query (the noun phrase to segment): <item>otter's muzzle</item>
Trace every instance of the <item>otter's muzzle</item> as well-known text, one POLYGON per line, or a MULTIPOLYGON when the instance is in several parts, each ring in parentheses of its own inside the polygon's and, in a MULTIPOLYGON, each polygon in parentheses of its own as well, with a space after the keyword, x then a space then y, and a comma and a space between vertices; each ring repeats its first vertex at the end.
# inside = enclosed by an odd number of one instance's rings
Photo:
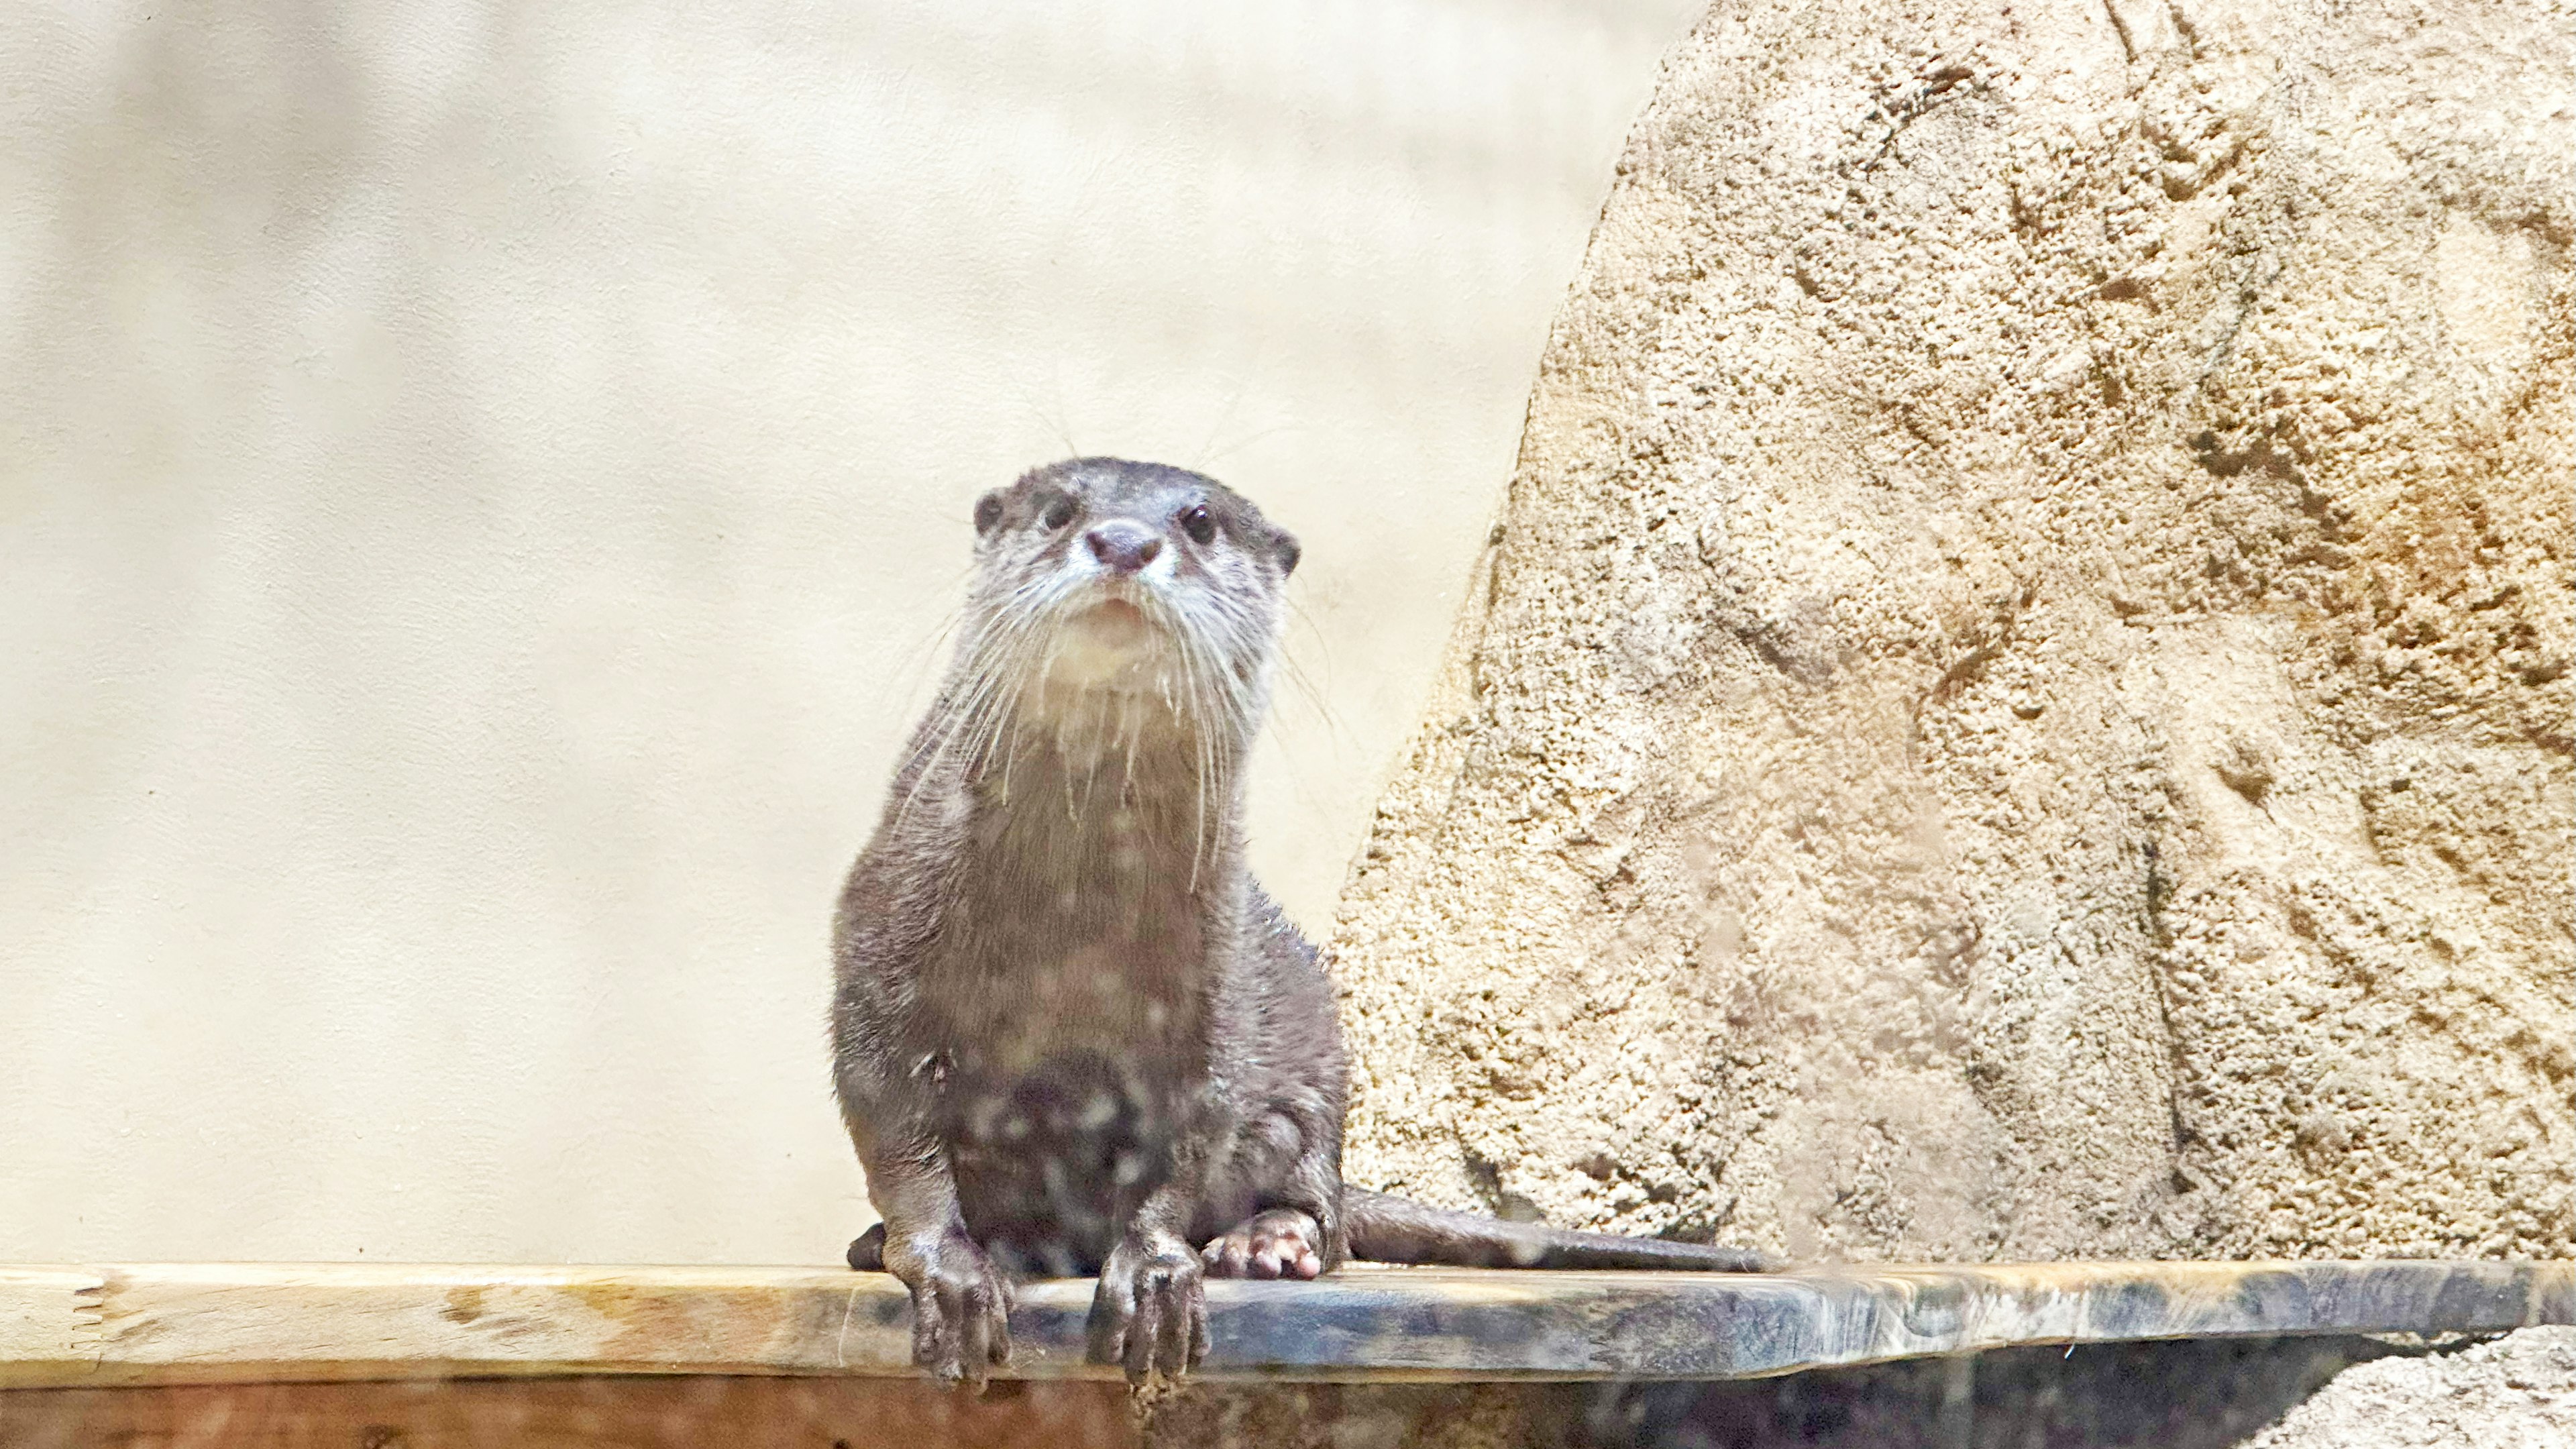
POLYGON ((1118 574, 1138 573, 1161 552, 1163 541, 1159 534, 1132 520, 1115 519, 1101 523, 1087 531, 1083 540, 1103 566, 1118 574))

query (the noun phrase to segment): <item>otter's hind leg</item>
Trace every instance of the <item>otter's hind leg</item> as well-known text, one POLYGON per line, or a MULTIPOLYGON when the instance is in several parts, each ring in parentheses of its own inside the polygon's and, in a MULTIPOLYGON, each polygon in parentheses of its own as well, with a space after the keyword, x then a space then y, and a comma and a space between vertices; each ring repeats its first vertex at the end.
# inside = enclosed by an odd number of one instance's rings
POLYGON ((1311 1279, 1338 1266, 1348 1255, 1339 1170, 1340 1134, 1329 1103, 1312 1094, 1299 1094, 1276 1104, 1239 1135, 1233 1160, 1240 1187, 1217 1200, 1241 1204, 1229 1210, 1250 1213, 1206 1241, 1200 1254, 1206 1274, 1220 1278, 1311 1279))
POLYGON ((880 1222, 867 1229, 849 1245, 846 1255, 847 1264, 855 1271, 884 1271, 883 1253, 886 1232, 884 1223, 880 1222))

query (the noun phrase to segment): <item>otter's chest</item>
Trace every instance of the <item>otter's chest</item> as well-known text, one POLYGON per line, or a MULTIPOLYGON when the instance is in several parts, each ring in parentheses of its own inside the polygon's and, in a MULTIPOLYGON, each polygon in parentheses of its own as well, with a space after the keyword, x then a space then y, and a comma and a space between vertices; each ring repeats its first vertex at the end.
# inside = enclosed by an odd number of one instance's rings
POLYGON ((952 932, 925 971, 926 998, 939 1006, 929 1021, 942 1040, 923 1044, 986 1076, 1005 1078, 1028 1073, 1047 1060, 1070 1053, 1106 1059, 1162 1059, 1183 1048, 1198 1030, 1212 968, 1205 931, 1183 902, 1143 910, 1017 909, 998 902, 972 914, 970 929, 952 932))
POLYGON ((1137 804, 1129 791, 1032 768, 1011 797, 986 786, 922 984, 944 1041, 928 1044, 994 1078, 1010 1078, 1067 1053, 1112 1060, 1167 1055, 1193 1038, 1220 964, 1213 958, 1223 902, 1201 884, 1216 879, 1215 864, 1176 842, 1177 810, 1137 804))

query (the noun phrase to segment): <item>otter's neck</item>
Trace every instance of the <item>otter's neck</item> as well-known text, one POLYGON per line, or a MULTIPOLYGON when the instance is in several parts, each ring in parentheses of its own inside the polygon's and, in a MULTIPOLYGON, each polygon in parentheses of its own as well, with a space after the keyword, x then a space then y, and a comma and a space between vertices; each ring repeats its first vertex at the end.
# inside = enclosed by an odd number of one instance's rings
POLYGON ((1230 738, 1213 738, 1204 749, 1188 724, 1157 701, 1110 701, 1089 716, 1056 714, 1023 719, 969 780, 969 837, 978 876, 1070 938, 1147 940, 1175 929, 1175 914, 1196 915, 1195 901, 1229 875, 1239 797, 1240 746, 1230 738))
POLYGON ((1048 733, 1020 732, 965 779, 964 852, 945 945, 932 970, 957 984, 932 992, 951 1015, 962 1061, 1005 1074, 1026 1073, 1060 1053, 1127 1051, 1137 1043, 1190 1041, 1208 996, 1211 944, 1230 939, 1243 897, 1232 769, 1212 767, 1205 810, 1201 812, 1195 751, 1186 741, 1138 739, 1134 755, 1064 750, 1048 733))

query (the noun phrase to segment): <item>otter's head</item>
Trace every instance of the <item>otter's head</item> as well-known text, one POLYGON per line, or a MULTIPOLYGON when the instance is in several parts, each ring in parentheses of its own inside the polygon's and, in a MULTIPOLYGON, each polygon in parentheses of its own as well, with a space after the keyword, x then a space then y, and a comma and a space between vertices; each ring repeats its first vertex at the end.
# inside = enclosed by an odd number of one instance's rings
POLYGON ((1063 732, 1088 722, 1103 742, 1167 720, 1207 743, 1248 737, 1265 705, 1285 581, 1299 559, 1298 544, 1248 500, 1209 478, 1176 467, 1086 457, 1040 467, 980 499, 975 508, 977 574, 960 665, 960 681, 1003 712, 986 726, 995 731, 1044 722, 1063 732))

